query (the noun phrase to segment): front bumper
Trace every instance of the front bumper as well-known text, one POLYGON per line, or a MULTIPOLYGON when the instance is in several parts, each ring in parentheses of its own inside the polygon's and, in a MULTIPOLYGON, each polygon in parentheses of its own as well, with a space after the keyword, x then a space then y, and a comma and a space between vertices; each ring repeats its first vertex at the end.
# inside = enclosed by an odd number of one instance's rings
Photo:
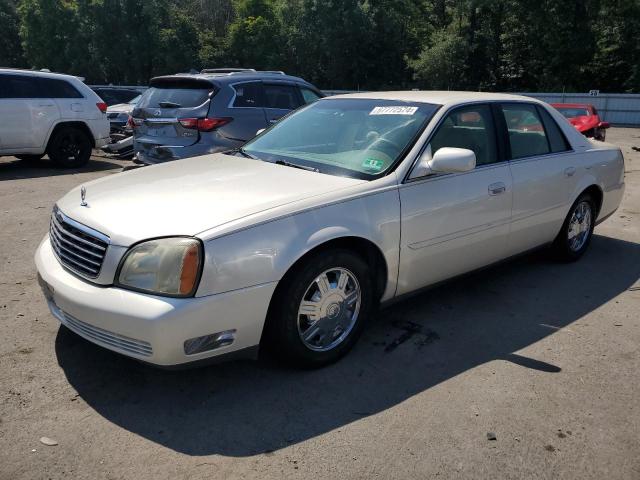
POLYGON ((202 361, 209 358, 248 349, 259 344, 268 306, 276 286, 275 282, 215 295, 191 298, 171 298, 145 294, 114 287, 98 286, 81 279, 63 268, 55 257, 47 236, 42 242, 35 254, 36 265, 51 312, 62 323, 79 335, 94 343, 127 356, 160 366, 173 366, 202 361), (233 343, 208 351, 191 355, 184 354, 184 342, 189 339, 231 330, 235 330, 233 343))

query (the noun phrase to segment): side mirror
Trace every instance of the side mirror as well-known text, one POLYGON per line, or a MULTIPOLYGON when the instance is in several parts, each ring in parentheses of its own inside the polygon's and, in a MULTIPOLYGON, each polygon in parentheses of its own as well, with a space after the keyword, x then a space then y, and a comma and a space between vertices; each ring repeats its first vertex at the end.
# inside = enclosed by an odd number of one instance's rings
POLYGON ((605 121, 598 123, 598 128, 605 129, 611 128, 610 127, 610 123, 608 122, 603 122, 605 121))
POLYGON ((255 136, 258 136, 259 135, 267 129, 263 128, 258 130, 257 129, 255 136))
POLYGON ((436 151, 429 163, 430 170, 437 173, 454 173, 470 171, 474 169, 476 165, 476 158, 475 154, 472 150, 450 147, 444 147, 436 151))
POLYGON ((445 147, 438 149, 432 156, 432 148, 429 144, 423 153, 418 163, 411 173, 410 178, 418 178, 426 175, 440 173, 456 173, 469 171, 474 169, 476 165, 476 159, 475 154, 472 150, 450 147, 445 147))

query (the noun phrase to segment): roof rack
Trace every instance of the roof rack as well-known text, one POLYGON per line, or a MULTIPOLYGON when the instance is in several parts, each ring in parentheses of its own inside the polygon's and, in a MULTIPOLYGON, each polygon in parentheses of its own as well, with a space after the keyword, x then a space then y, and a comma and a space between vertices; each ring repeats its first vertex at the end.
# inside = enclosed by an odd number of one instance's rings
POLYGON ((201 70, 201 74, 240 75, 250 73, 272 74, 279 75, 287 75, 282 71, 260 71, 255 69, 249 68, 208 68, 201 70))
POLYGON ((238 68, 230 68, 224 67, 222 68, 208 68, 202 69, 200 73, 217 73, 224 74, 248 72, 256 72, 256 69, 238 68))

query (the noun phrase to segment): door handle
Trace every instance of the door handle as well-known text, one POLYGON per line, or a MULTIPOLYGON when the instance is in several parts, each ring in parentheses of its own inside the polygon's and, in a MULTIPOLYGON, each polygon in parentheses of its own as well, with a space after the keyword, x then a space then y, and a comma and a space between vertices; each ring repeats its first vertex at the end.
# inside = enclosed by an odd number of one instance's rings
POLYGON ((489 185, 488 189, 489 195, 498 195, 504 193, 506 190, 506 185, 502 182, 498 182, 490 185, 489 185))
POLYGON ((576 168, 574 167, 569 167, 565 169, 564 172, 567 177, 569 177, 573 176, 576 172, 576 168))

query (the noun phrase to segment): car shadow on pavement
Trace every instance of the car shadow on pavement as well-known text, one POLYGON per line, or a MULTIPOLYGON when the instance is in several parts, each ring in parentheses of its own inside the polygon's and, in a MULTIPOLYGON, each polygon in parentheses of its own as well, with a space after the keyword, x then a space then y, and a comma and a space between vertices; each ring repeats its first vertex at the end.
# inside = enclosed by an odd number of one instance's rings
POLYGON ((87 164, 78 168, 63 168, 57 167, 46 157, 38 161, 14 159, 3 159, 0 163, 0 181, 32 178, 49 177, 63 175, 68 175, 87 172, 105 171, 115 169, 121 169, 122 165, 112 161, 106 157, 102 157, 92 156, 87 164))
POLYGON ((56 341, 57 360, 74 389, 98 413, 118 426, 178 452, 190 455, 248 456, 273 451, 320 435, 390 408, 436 385, 486 362, 505 361, 552 375, 563 368, 517 352, 583 317, 631 287, 640 278, 640 245, 596 235, 589 251, 580 262, 569 264, 556 263, 540 252, 453 281, 382 310, 353 351, 338 363, 316 371, 290 369, 270 362, 239 362, 183 371, 163 371, 141 364, 92 345, 64 328, 60 329, 56 341))

